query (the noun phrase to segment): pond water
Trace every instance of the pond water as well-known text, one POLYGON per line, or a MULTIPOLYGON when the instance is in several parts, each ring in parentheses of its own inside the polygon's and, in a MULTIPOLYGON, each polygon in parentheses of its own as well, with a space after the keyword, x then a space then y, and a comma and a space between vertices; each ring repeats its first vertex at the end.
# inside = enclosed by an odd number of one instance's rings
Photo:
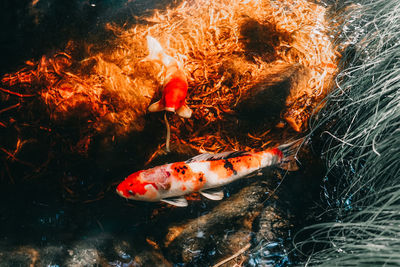
POLYGON ((237 182, 225 187, 225 199, 219 202, 211 201, 195 195, 187 208, 176 208, 165 204, 128 201, 119 197, 112 188, 100 199, 87 203, 66 201, 63 197, 60 185, 47 182, 3 187, 1 191, 0 220, 1 227, 0 254, 4 266, 24 265, 35 260, 40 266, 59 265, 105 266, 109 264, 122 267, 124 263, 133 263, 144 266, 174 263, 176 264, 188 262, 200 266, 208 265, 235 252, 237 246, 231 245, 232 240, 243 238, 243 245, 250 241, 251 247, 246 253, 249 257, 246 261, 249 266, 261 264, 285 266, 296 262, 296 255, 291 249, 291 233, 310 219, 305 211, 315 198, 319 188, 317 179, 322 172, 313 169, 286 176, 279 188, 271 198, 271 191, 276 189, 279 182, 275 174, 237 182), (191 244, 180 243, 165 246, 175 225, 192 230, 177 237, 184 240, 195 239, 191 244), (242 218, 250 219, 251 226, 246 225, 242 218), (254 194, 259 194, 255 199, 245 197, 254 194), (261 206, 254 206, 256 202, 262 202, 261 206), (231 221, 226 221, 223 216, 230 217, 231 221), (231 207, 220 208, 224 203, 231 207), (241 193, 244 187, 250 190, 241 193))
MULTIPOLYGON (((49 141, 46 134, 37 139, 44 141, 32 145, 22 157, 33 159, 38 151, 52 155, 50 162, 38 175, 33 170, 29 179, 20 179, 28 172, 19 169, 18 162, 2 162, 2 178, 0 192, 0 266, 212 266, 233 255, 233 259, 223 266, 232 266, 235 262, 247 266, 282 266, 295 265, 298 257, 291 244, 293 233, 307 223, 315 219, 309 208, 318 196, 323 170, 319 161, 307 148, 299 154, 302 165, 299 171, 287 173, 279 169, 268 170, 261 176, 234 182, 224 188, 225 198, 221 201, 210 201, 196 194, 190 196, 188 208, 177 208, 165 204, 128 201, 115 194, 115 186, 125 177, 134 171, 164 163, 185 160, 194 155, 193 148, 156 157, 148 166, 144 167, 149 155, 163 140, 164 129, 158 118, 145 117, 149 120, 142 134, 110 141, 95 136, 88 153, 84 155, 72 154, 58 155, 69 142, 55 145, 51 142, 75 138, 76 123, 72 121, 60 125, 49 123, 52 131, 61 135, 49 141), (11 178, 14 171, 22 177, 11 178)), ((36 1, 22 1, 8 6, 9 13, 2 9, 6 22, 2 26, 12 37, 2 45, 5 60, 1 64, 0 73, 12 72, 26 60, 50 53, 65 45, 69 39, 98 41, 107 36, 102 30, 106 22, 125 23, 138 23, 134 17, 156 9, 164 9, 168 4, 175 6, 180 3, 173 1, 78 1, 40 0, 36 1)), ((258 106, 249 110, 250 114, 235 114, 229 119, 241 127, 242 132, 251 133, 253 129, 275 124, 280 111, 275 112, 274 123, 254 115, 263 105, 258 98, 258 106)), ((279 144, 300 135, 287 126, 277 128, 270 142, 279 144)), ((0 136, 8 143, 15 138, 17 132, 1 129, 0 136)), ((0 120, 6 119, 6 114, 0 111, 0 120)), ((274 109, 269 99, 268 112, 274 109)), ((280 98, 278 108, 284 105, 280 98)), ((236 135, 231 132, 228 137, 236 135)))

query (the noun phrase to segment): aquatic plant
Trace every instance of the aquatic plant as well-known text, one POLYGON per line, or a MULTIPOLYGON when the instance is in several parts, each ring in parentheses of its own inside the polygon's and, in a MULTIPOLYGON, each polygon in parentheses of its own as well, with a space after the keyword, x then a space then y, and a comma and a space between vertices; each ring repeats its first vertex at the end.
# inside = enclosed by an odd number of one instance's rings
MULTIPOLYGON (((187 103, 194 113, 191 119, 183 121, 175 116, 171 117, 171 146, 183 144, 201 152, 217 152, 229 150, 265 149, 271 142, 271 129, 283 119, 297 132, 305 130, 310 113, 329 90, 336 70, 337 54, 325 32, 324 7, 306 1, 264 1, 260 0, 242 1, 211 1, 197 0, 183 3, 149 15, 135 18, 135 22, 125 25, 107 24, 108 38, 103 42, 96 42, 71 40, 61 52, 44 55, 39 59, 27 61, 25 66, 18 71, 4 75, 1 81, 0 125, 4 130, 4 136, 14 136, 6 143, 0 143, 5 164, 12 160, 18 167, 22 162, 32 165, 24 177, 28 177, 32 172, 37 173, 46 166, 50 158, 43 153, 40 162, 31 164, 29 157, 22 157, 28 139, 39 146, 47 142, 49 147, 40 149, 50 151, 57 145, 63 154, 76 154, 87 156, 94 143, 110 147, 122 139, 144 130, 149 119, 146 115, 147 107, 158 96, 162 82, 161 66, 141 61, 147 54, 145 37, 150 34, 158 39, 168 54, 183 62, 189 84, 187 103), (266 90, 271 86, 270 81, 280 79, 293 79, 278 108, 274 118, 268 113, 255 119, 257 124, 263 126, 249 131, 238 123, 238 105, 249 92, 266 90), (272 125, 263 125, 258 120, 264 119, 272 125), (46 134, 48 141, 39 140, 46 134)), ((4 180, 11 180, 9 172, 0 173, 4 180)), ((33 154, 40 148, 35 148, 25 154, 33 154)), ((260 103, 262 109, 269 104, 260 103)), ((163 149, 161 141, 158 150, 163 149)), ((248 106, 253 104, 250 100, 248 106)))
POLYGON ((361 0, 359 1, 340 1, 333 6, 333 15, 337 22, 337 43, 343 50, 341 69, 336 79, 337 87, 326 99, 326 106, 315 117, 311 125, 313 135, 320 133, 325 145, 321 151, 327 165, 327 175, 321 197, 325 211, 321 216, 324 220, 320 223, 306 227, 300 234, 307 234, 308 238, 302 241, 298 238, 294 241, 296 248, 305 254, 304 265, 325 265, 350 266, 363 264, 380 265, 400 265, 400 189, 399 185, 400 167, 400 43, 400 5, 399 1, 385 0, 377 1, 361 0))

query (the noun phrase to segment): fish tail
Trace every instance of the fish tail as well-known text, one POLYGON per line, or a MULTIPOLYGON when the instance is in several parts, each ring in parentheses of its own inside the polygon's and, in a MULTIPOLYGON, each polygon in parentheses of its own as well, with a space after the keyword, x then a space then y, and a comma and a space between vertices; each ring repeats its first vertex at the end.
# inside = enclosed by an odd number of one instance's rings
POLYGON ((161 45, 156 39, 149 35, 147 35, 146 40, 147 38, 147 43, 149 54, 146 58, 143 59, 144 62, 146 60, 151 61, 155 61, 161 63, 162 63, 163 58, 164 54, 164 50, 161 45))
POLYGON ((282 153, 282 157, 281 161, 279 165, 279 168, 289 171, 296 171, 299 169, 299 165, 300 163, 297 158, 297 155, 302 145, 305 144, 306 140, 305 138, 301 138, 284 144, 277 147, 281 152, 282 153))
POLYGON ((149 35, 147 35, 147 43, 149 54, 148 56, 147 56, 143 59, 140 61, 153 61, 163 65, 168 68, 172 66, 176 66, 178 68, 182 68, 182 67, 181 63, 174 58, 166 54, 165 51, 161 45, 156 39, 149 35))

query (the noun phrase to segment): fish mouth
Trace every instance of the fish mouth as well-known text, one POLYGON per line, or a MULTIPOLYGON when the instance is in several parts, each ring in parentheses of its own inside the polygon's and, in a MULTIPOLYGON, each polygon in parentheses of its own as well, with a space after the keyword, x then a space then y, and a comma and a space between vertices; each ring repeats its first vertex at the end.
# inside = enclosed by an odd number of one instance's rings
POLYGON ((176 111, 175 108, 171 107, 165 107, 166 112, 167 111, 174 112, 176 111))
POLYGON ((116 189, 117 195, 118 193, 121 197, 125 197, 126 199, 126 196, 124 196, 123 191, 122 191, 118 189, 116 189))

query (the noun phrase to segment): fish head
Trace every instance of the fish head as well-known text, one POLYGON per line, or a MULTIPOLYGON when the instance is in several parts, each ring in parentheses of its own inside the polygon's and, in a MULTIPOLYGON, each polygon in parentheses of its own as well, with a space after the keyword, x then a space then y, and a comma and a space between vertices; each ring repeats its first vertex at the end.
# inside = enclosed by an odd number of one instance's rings
POLYGON ((172 112, 175 112, 181 107, 185 104, 185 100, 187 95, 188 88, 188 84, 185 77, 178 75, 172 77, 164 87, 163 94, 163 98, 162 96, 164 106, 164 110, 172 112))
POLYGON ((134 173, 130 175, 123 181, 117 186, 116 191, 119 195, 125 198, 130 199, 144 201, 159 201, 160 197, 156 183, 151 181, 146 181, 143 177, 143 173, 146 171, 140 171, 134 173))

